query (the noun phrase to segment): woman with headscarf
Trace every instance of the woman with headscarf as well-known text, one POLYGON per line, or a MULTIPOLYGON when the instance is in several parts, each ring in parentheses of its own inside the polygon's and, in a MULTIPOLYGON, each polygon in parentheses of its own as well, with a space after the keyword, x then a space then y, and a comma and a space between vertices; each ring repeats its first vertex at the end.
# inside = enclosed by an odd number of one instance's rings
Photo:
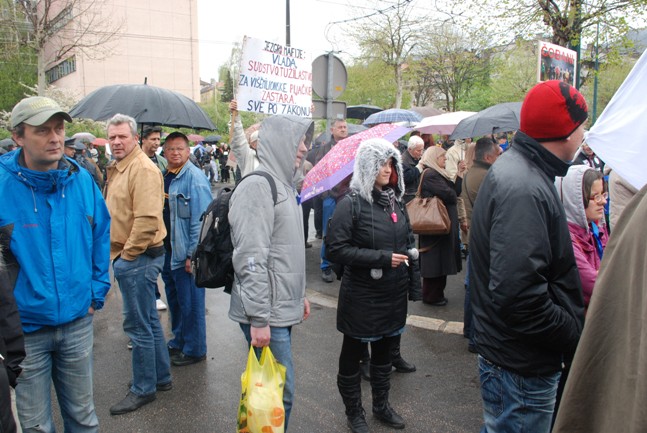
MULTIPOLYGON (((555 181, 556 188, 564 206, 578 271, 582 285, 582 291, 585 309, 588 308, 608 238, 604 216, 604 208, 608 195, 604 190, 603 173, 585 165, 572 165, 564 178, 557 177, 555 181)), ((553 422, 556 418, 567 379, 570 374, 571 360, 566 358, 558 387, 553 422)))
POLYGON ((604 222, 604 207, 608 196, 604 189, 603 176, 601 172, 584 165, 572 165, 564 178, 557 178, 555 184, 564 206, 576 261, 581 280, 585 307, 588 307, 599 269, 604 249, 606 245, 608 236, 604 222))
POLYGON ((446 151, 440 147, 430 147, 423 154, 419 166, 423 171, 421 179, 421 197, 438 197, 443 203, 447 209, 451 223, 450 234, 442 235, 420 235, 420 268, 422 279, 422 288, 423 302, 433 306, 445 306, 449 300, 443 295, 448 275, 454 275, 462 270, 462 262, 459 235, 459 220, 457 208, 457 197, 461 194, 462 180, 465 170, 465 164, 462 160, 458 165, 457 178, 454 183, 445 169, 446 151))
POLYGON ((361 400, 360 360, 366 343, 371 345, 370 379, 372 391, 372 412, 378 420, 394 429, 404 428, 404 421, 389 404, 390 377, 392 368, 390 349, 404 331, 408 300, 420 300, 420 282, 413 236, 402 199, 404 188, 400 154, 392 144, 382 139, 372 139, 361 143, 357 153, 350 187, 352 191, 338 202, 327 232, 326 243, 328 257, 332 262, 344 264, 338 301, 337 328, 344 336, 339 362, 338 387, 344 403, 349 427, 353 433, 364 433, 368 431, 361 400))

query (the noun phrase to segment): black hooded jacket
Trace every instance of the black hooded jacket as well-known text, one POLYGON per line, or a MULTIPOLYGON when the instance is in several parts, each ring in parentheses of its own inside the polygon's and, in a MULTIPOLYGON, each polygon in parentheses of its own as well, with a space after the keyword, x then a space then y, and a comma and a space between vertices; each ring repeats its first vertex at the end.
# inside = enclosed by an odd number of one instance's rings
POLYGON ((331 262, 343 264, 344 268, 338 301, 337 329, 344 334, 354 337, 368 337, 388 335, 404 327, 406 322, 408 299, 421 300, 419 269, 417 260, 409 260, 409 266, 402 264, 396 268, 391 267, 392 253, 406 254, 415 244, 404 206, 396 203, 392 209, 378 203, 379 192, 373 188, 378 169, 391 157, 394 161, 394 168, 397 174, 397 182, 393 188, 397 201, 401 199, 403 191, 402 171, 399 152, 387 141, 384 147, 378 143, 367 157, 361 156, 361 147, 357 157, 351 187, 355 197, 347 195, 338 202, 326 236, 326 256, 331 262), (353 209, 353 199, 357 204, 359 209, 353 209), (354 222, 353 213, 357 216, 354 222))
POLYGON ((571 243, 565 212, 554 186, 554 177, 565 175, 569 166, 525 134, 517 132, 513 146, 491 167, 482 184, 474 208, 470 233, 470 283, 476 343, 480 354, 493 363, 524 376, 533 376, 553 373, 561 370, 563 361, 568 361, 574 353, 583 327, 583 301, 580 281, 571 243))

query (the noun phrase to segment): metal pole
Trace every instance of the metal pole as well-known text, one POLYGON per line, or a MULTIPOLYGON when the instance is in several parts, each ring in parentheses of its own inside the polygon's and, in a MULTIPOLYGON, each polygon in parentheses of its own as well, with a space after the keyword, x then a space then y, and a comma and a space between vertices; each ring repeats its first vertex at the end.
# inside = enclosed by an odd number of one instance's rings
POLYGON ((291 45, 290 36, 290 0, 286 0, 286 46, 290 46, 291 45))
POLYGON ((333 88, 333 53, 332 51, 327 54, 328 60, 327 83, 326 106, 327 131, 330 131, 333 114, 332 106, 333 102, 332 92, 333 88))
POLYGON ((599 23, 598 21, 596 33, 595 52, 595 64, 594 71, 595 69, 594 84, 593 101, 592 120, 592 124, 595 124, 597 117, 597 105, 598 83, 599 59, 599 23))

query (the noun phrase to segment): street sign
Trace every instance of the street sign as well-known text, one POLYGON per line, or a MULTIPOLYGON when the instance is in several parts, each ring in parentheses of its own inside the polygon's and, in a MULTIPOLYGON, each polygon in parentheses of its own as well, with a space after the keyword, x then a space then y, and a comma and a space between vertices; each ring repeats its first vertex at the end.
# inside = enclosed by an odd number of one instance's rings
MULTIPOLYGON (((345 119, 346 115, 346 102, 336 101, 332 101, 332 119, 345 119)), ((326 109, 327 105, 326 101, 317 100, 313 100, 314 107, 314 111, 312 117, 314 119, 323 119, 327 118, 326 113, 326 109)))
POLYGON ((316 94, 323 99, 334 99, 340 96, 344 91, 346 87, 348 79, 346 68, 341 60, 331 53, 319 56, 312 62, 312 87, 316 94), (332 90, 330 96, 328 93, 328 79, 329 63, 328 65, 329 56, 332 61, 332 90))

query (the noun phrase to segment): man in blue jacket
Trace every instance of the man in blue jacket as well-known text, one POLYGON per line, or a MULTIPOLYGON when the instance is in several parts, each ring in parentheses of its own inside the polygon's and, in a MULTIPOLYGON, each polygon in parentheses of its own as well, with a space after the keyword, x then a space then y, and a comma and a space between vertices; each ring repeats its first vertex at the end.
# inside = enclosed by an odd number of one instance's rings
POLYGON ((81 169, 76 162, 63 156, 65 121, 71 122, 71 117, 53 100, 43 97, 32 97, 21 100, 14 108, 11 115, 13 138, 20 149, 0 158, 0 196, 4 202, 0 209, 0 242, 14 256, 18 266, 10 277, 23 328, 26 354, 16 389, 16 403, 23 432, 54 432, 49 384, 54 384, 66 430, 77 432, 98 432, 98 423, 93 400, 92 376, 93 314, 103 306, 105 296, 110 287, 109 277, 110 219, 103 197, 89 173, 81 169))
POLYGON ((205 289, 196 287, 191 268, 191 257, 197 246, 201 227, 201 217, 212 199, 209 182, 202 172, 196 166, 189 162, 190 151, 188 138, 180 132, 173 132, 167 138, 164 145, 164 152, 168 161, 168 166, 164 174, 164 183, 165 199, 163 215, 167 233, 164 243, 166 250, 164 267, 162 272, 171 318, 173 337, 168 343, 172 364, 176 366, 186 366, 206 359, 205 289))

